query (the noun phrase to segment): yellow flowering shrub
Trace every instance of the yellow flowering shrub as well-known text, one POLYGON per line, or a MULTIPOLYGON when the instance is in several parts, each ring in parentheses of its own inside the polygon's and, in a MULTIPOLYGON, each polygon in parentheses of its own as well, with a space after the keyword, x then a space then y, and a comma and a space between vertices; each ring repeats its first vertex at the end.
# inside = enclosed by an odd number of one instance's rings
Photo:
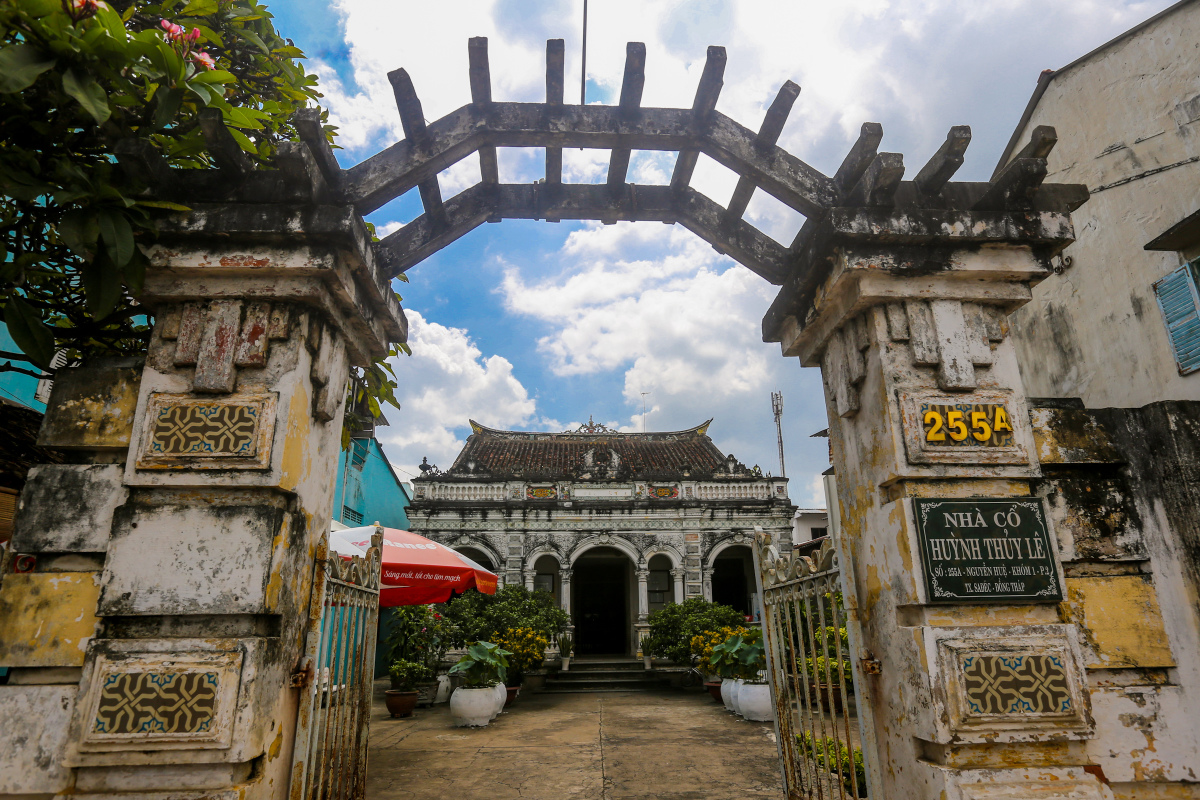
POLYGON ((529 627, 508 628, 495 639, 495 643, 512 653, 508 658, 510 673, 519 674, 541 667, 549 640, 543 635, 529 627))
POLYGON ((734 628, 726 626, 717 631, 705 631, 691 639, 690 646, 690 651, 693 656, 699 659, 698 664, 701 670, 708 671, 712 669, 710 660, 712 655, 713 648, 719 644, 734 636, 747 634, 748 629, 741 626, 734 628))

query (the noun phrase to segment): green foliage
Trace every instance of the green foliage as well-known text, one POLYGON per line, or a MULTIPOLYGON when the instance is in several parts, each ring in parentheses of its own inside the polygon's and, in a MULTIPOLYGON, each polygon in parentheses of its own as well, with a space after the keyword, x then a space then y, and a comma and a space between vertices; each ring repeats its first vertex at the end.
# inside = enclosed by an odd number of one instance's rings
POLYGON ((801 734, 796 734, 797 743, 808 758, 814 759, 819 768, 840 779, 846 793, 851 797, 868 797, 867 789, 864 758, 861 748, 853 748, 853 758, 847 746, 832 737, 815 738, 811 732, 806 731, 801 734))
POLYGON ((418 684, 428 682, 435 678, 436 673, 423 663, 401 659, 397 659, 389 666, 389 673, 392 689, 402 691, 414 691, 418 684))
POLYGON ((557 639, 560 656, 570 658, 574 650, 574 642, 573 638, 565 634, 560 634, 557 639))
POLYGON ((444 617, 428 605, 394 607, 386 610, 389 631, 383 645, 389 661, 404 661, 421 663, 431 670, 436 670, 450 646, 453 633, 452 627, 444 617))
POLYGON ((691 598, 680 604, 671 604, 649 616, 650 632, 644 647, 653 657, 664 658, 681 665, 692 665, 694 656, 691 651, 692 638, 707 631, 718 631, 724 627, 737 628, 745 622, 744 615, 732 608, 697 598, 691 598))
POLYGON ((494 643, 479 641, 470 644, 465 655, 449 670, 449 674, 462 676, 464 685, 469 688, 479 688, 505 682, 509 665, 508 657, 513 654, 494 643))
POLYGON ((492 596, 473 590, 455 598, 445 605, 442 613, 454 628, 453 646, 461 646, 467 642, 480 640, 493 641, 510 629, 528 628, 546 638, 563 631, 570 620, 568 616, 557 604, 549 593, 542 591, 531 591, 520 585, 505 585, 492 596))
POLYGON ((93 354, 125 355, 143 353, 149 336, 149 323, 130 295, 140 291, 146 263, 135 242, 149 238, 149 209, 166 205, 138 198, 143 186, 115 165, 114 146, 126 140, 144 140, 174 167, 211 167, 197 118, 203 108, 219 109, 228 129, 253 161, 267 163, 280 141, 297 138, 289 117, 318 97, 315 76, 307 74, 298 61, 304 54, 275 31, 266 8, 254 0, 108 0, 0 0, 0 307, 22 352, 2 355, 47 369, 57 349, 65 349, 71 363, 93 354))
POLYGON ((524 672, 541 667, 544 660, 548 641, 545 636, 529 628, 509 629, 496 638, 496 643, 509 652, 510 684, 519 686, 524 672))
POLYGON ((761 629, 751 628, 742 633, 734 634, 712 647, 708 665, 712 668, 723 678, 738 678, 749 681, 759 681, 766 666, 761 629))

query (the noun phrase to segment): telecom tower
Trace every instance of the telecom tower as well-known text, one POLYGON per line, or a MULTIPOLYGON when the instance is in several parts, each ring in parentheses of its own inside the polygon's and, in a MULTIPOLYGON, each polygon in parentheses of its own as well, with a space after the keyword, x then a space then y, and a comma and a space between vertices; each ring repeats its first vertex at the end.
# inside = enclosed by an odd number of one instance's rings
POLYGON ((782 392, 776 391, 771 393, 772 404, 777 432, 778 449, 779 453, 780 473, 780 477, 786 477, 783 440, 782 436, 781 419, 783 408, 783 397, 782 392))

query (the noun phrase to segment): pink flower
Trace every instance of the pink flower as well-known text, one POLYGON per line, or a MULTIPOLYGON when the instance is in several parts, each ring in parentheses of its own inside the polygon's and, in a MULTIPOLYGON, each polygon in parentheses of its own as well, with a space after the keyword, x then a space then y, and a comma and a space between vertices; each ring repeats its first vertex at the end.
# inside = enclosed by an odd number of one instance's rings
POLYGON ((206 52, 193 53, 191 57, 192 61, 198 66, 202 66, 204 69, 209 70, 215 69, 216 63, 214 59, 206 52))
POLYGON ((181 26, 172 23, 165 19, 161 20, 160 25, 166 33, 166 37, 168 41, 176 41, 185 36, 185 31, 181 26))
POLYGON ((108 5, 101 0, 62 0, 62 4, 64 11, 71 17, 73 24, 95 15, 100 10, 108 10, 108 5))
POLYGON ((201 33, 198 28, 193 28, 192 32, 187 36, 187 40, 192 43, 194 43, 198 41, 201 35, 201 33))

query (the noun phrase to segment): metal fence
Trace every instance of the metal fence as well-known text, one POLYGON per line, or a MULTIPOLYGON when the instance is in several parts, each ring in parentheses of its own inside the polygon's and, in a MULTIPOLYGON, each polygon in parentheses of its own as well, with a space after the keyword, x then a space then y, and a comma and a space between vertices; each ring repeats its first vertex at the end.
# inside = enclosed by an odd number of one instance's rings
MULTIPOLYGON (((763 608, 763 627, 767 656, 767 668, 774 706, 776 733, 786 797, 790 800, 879 797, 878 786, 867 683, 862 676, 863 665, 850 654, 858 652, 857 613, 848 613, 834 535, 827 539, 811 558, 793 553, 781 556, 770 535, 759 530, 754 541, 755 566, 763 608)), ((836 504, 831 501, 831 533, 836 522, 836 504)), ((850 611, 856 610, 851 596, 850 611)))
POLYGON ((377 530, 365 558, 344 559, 328 550, 327 539, 319 548, 305 659, 298 684, 301 688, 290 797, 294 800, 361 800, 365 794, 368 731, 379 608, 380 555, 382 532, 377 530))

